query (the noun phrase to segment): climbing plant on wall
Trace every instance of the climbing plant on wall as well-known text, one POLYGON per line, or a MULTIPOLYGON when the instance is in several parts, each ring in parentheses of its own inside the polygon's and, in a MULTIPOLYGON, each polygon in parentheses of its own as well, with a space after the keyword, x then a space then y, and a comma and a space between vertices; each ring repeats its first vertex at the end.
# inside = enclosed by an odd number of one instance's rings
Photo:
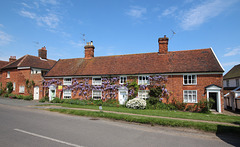
POLYGON ((74 97, 79 96, 80 99, 88 99, 92 97, 92 90, 102 91, 102 98, 103 100, 108 99, 116 99, 119 87, 120 88, 128 88, 128 93, 129 99, 137 97, 138 93, 138 90, 144 90, 149 89, 152 87, 161 86, 162 90, 163 93, 168 95, 168 92, 164 83, 163 85, 162 82, 167 82, 167 77, 163 76, 156 75, 154 76, 149 77, 150 83, 150 85, 138 85, 136 81, 137 80, 131 81, 127 81, 127 83, 122 84, 118 84, 119 80, 119 77, 103 77, 102 80, 102 85, 91 85, 89 82, 89 78, 75 79, 72 80, 72 85, 63 85, 62 82, 58 79, 44 80, 43 83, 43 87, 48 87, 53 84, 56 86, 60 86, 59 85, 63 86, 63 90, 71 90, 73 94, 74 97))

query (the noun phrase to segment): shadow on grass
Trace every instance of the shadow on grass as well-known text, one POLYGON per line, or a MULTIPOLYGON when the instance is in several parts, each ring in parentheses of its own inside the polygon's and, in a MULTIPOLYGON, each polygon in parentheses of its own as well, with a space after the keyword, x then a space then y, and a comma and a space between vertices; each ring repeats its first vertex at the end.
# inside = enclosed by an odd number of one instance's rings
POLYGON ((216 136, 217 136, 222 140, 227 143, 234 146, 240 146, 240 127, 226 126, 218 125, 217 128, 216 136))

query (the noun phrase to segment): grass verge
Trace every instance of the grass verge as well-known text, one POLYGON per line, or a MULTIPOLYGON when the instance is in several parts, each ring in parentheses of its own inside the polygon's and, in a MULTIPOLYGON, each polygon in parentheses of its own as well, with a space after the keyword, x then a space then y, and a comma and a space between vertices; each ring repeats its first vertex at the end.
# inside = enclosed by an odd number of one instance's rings
POLYGON ((107 119, 121 120, 129 122, 133 122, 146 124, 157 125, 165 126, 178 127, 182 127, 195 129, 200 130, 207 132, 220 133, 225 133, 240 134, 240 127, 229 126, 225 125, 220 125, 207 123, 197 122, 184 121, 180 120, 176 120, 157 118, 153 118, 138 116, 134 116, 122 114, 117 114, 102 112, 95 112, 78 110, 62 109, 49 109, 49 111, 58 112, 68 114, 83 116, 94 117, 109 118, 107 119))
MULTIPOLYGON (((146 109, 142 110, 136 109, 130 109, 123 107, 111 107, 103 106, 103 110, 106 111, 111 111, 129 113, 138 114, 154 116, 159 116, 177 118, 191 119, 198 120, 202 120, 219 122, 223 122, 235 124, 240 124, 240 117, 238 116, 232 116, 221 114, 209 114, 199 113, 187 112, 179 111, 161 110, 156 110, 146 109)), ((99 108, 99 106, 89 105, 80 105, 68 104, 62 103, 64 104, 53 104, 55 105, 64 107, 75 108, 81 108, 98 110, 99 108)))

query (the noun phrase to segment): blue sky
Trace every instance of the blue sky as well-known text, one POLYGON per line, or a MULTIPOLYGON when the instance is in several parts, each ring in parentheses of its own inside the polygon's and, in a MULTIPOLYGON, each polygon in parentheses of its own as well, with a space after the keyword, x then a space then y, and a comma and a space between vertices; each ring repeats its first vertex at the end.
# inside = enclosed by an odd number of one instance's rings
POLYGON ((11 56, 16 56, 19 58, 27 54, 38 56, 37 50, 45 45, 48 51, 48 58, 53 59, 79 58, 84 57, 84 46, 83 33, 87 42, 92 41, 95 47, 95 56, 102 56, 139 53, 158 52, 158 38, 166 35, 170 38, 169 43, 169 51, 176 51, 194 49, 199 49, 212 47, 226 72, 230 70, 235 65, 240 63, 240 0, 155 0, 0 0, 0 60, 7 60, 11 56), (174 36, 172 30, 176 33, 174 36))

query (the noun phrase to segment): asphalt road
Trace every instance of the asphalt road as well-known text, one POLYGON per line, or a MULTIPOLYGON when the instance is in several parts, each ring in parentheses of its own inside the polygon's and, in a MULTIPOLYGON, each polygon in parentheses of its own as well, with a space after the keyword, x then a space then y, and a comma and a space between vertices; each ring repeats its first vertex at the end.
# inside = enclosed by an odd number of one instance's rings
POLYGON ((71 146, 75 147, 79 146, 96 147, 139 147, 143 147, 148 146, 152 147, 167 146, 212 146, 240 146, 239 138, 219 136, 209 133, 204 133, 192 130, 175 129, 163 127, 146 125, 142 125, 130 123, 115 121, 104 119, 95 119, 87 117, 82 117, 62 114, 34 109, 28 106, 34 104, 38 102, 28 102, 17 100, 13 100, 0 98, 0 146, 3 147, 49 147, 54 147, 71 146))

